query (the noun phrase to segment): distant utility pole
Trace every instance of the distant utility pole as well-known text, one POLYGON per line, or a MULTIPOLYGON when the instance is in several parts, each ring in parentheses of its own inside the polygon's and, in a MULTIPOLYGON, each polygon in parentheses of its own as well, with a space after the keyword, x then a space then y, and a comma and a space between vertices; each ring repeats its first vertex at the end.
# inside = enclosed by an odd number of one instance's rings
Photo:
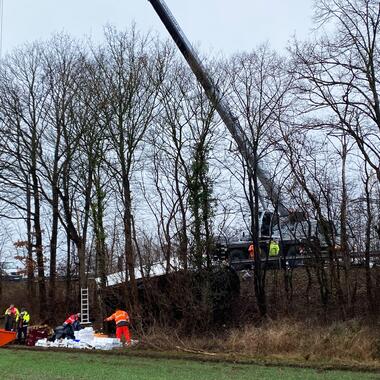
POLYGON ((3 0, 0 0, 0 60, 2 56, 2 50, 3 32, 3 0))

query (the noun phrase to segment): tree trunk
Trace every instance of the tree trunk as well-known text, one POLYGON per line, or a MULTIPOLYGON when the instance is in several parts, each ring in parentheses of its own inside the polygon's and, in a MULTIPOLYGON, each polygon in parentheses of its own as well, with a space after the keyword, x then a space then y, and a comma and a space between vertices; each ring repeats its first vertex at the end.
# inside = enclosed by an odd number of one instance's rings
POLYGON ((346 136, 343 136, 342 148, 342 170, 341 174, 342 186, 342 198, 340 210, 341 218, 340 222, 341 230, 341 252, 343 257, 344 263, 344 276, 345 298, 347 306, 347 312, 349 316, 352 316, 353 311, 351 301, 352 301, 351 278, 351 263, 349 249, 348 245, 347 226, 347 200, 348 198, 346 182, 346 170, 347 148, 346 136))
POLYGON ((135 263, 133 247, 132 224, 132 207, 130 185, 128 178, 124 177, 124 200, 125 204, 124 217, 124 225, 125 247, 126 269, 126 280, 129 279, 130 299, 132 309, 132 313, 134 313, 136 318, 139 316, 140 312, 138 297, 138 293, 135 275, 134 271, 135 267, 135 263))
POLYGON ((57 249, 58 229, 59 211, 58 206, 59 198, 58 193, 55 186, 53 186, 52 191, 53 191, 52 206, 52 227, 50 243, 50 266, 49 289, 49 305, 50 319, 54 318, 55 311, 56 305, 56 257, 57 249))
POLYGON ((35 286, 34 281, 34 267, 35 269, 33 254, 33 247, 32 226, 32 222, 31 199, 31 191, 30 186, 29 177, 27 174, 26 187, 26 199, 27 213, 26 217, 27 235, 27 261, 26 259, 27 280, 28 296, 30 300, 34 300, 36 296, 35 286))
POLYGON ((42 233, 40 219, 40 197, 38 180, 35 167, 33 167, 31 171, 32 181, 32 188, 34 204, 34 223, 35 245, 35 249, 37 260, 38 279, 39 297, 39 315, 41 319, 46 318, 47 303, 46 290, 45 278, 44 269, 44 258, 42 238, 42 233))
MULTIPOLYGON (((65 295, 65 303, 67 308, 71 303, 71 240, 69 235, 68 233, 66 237, 67 239, 66 243, 67 247, 66 270, 65 295)), ((68 311, 68 309, 65 310, 68 311)))
POLYGON ((260 248, 259 239, 260 234, 259 225, 259 204, 258 181, 257 176, 254 175, 251 179, 250 174, 248 178, 249 184, 250 203, 251 213, 251 231, 254 248, 254 258, 255 262, 254 271, 255 276, 254 277, 255 291, 257 303, 261 316, 265 317, 267 313, 267 304, 265 286, 265 271, 262 266, 262 253, 260 248))

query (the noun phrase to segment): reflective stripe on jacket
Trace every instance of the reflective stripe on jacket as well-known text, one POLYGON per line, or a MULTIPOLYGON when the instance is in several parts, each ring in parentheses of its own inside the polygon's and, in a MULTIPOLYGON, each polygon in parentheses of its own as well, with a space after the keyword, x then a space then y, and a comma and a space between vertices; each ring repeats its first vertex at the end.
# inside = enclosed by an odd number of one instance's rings
POLYGON ((28 312, 26 311, 21 312, 16 318, 16 321, 19 321, 20 317, 22 318, 23 325, 26 326, 28 325, 30 320, 30 316, 28 312))
POLYGON ((274 257, 272 256, 277 256, 280 250, 279 244, 275 242, 272 241, 270 244, 269 251, 269 256, 274 257))
POLYGON ((129 316, 127 312, 121 310, 117 310, 116 312, 106 319, 108 321, 115 320, 116 324, 116 326, 122 326, 127 324, 128 321, 129 323, 129 316))

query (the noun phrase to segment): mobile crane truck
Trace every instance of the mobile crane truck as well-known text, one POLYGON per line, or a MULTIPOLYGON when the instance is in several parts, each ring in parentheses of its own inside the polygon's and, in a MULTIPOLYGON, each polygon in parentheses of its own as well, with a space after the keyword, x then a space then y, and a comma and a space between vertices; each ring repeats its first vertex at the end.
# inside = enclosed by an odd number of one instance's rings
MULTIPOLYGON (((275 236, 278 240, 281 233, 281 251, 282 260, 265 257, 265 262, 274 261, 282 266, 290 262, 294 265, 305 260, 308 256, 297 257, 295 253, 301 251, 306 239, 318 239, 321 245, 326 245, 322 236, 320 226, 316 221, 306 221, 301 212, 290 213, 283 201, 278 187, 262 167, 253 160, 253 149, 252 144, 241 126, 237 117, 233 114, 226 98, 221 96, 220 91, 208 74, 202 63, 171 12, 164 0, 148 0, 151 4, 163 23, 203 88, 209 100, 215 108, 235 141, 239 151, 243 157, 251 175, 255 171, 258 178, 271 202, 276 208, 276 213, 267 210, 259 212, 260 228, 259 244, 260 250, 267 251, 269 240, 275 236)), ((248 249, 252 243, 251 239, 234 242, 218 241, 215 257, 222 260, 227 260, 231 266, 238 270, 253 267, 255 260, 249 258, 248 249)), ((260 260, 264 261, 264 257, 258 256, 260 260)))

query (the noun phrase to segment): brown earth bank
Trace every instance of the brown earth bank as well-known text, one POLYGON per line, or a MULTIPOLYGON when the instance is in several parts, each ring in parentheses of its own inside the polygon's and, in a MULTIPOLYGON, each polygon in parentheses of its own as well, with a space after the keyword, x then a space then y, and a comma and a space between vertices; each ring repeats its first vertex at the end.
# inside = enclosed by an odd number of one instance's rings
MULTIPOLYGON (((197 352, 221 355, 232 355, 236 357, 263 357, 293 359, 309 362, 329 361, 359 364, 364 363, 377 363, 380 359, 380 324, 378 306, 370 312, 367 305, 364 268, 354 268, 351 274, 352 284, 355 290, 351 315, 342 316, 335 292, 332 286, 327 305, 322 305, 317 279, 311 270, 311 277, 304 268, 296 268, 292 273, 291 286, 285 284, 285 276, 283 271, 268 271, 266 280, 267 286, 268 315, 264 318, 260 316, 256 304, 252 274, 248 272, 239 273, 240 283, 240 293, 218 294, 217 302, 227 301, 225 307, 216 309, 207 296, 200 298, 202 286, 198 287, 196 293, 190 284, 174 278, 163 281, 149 283, 144 290, 148 295, 143 306, 142 325, 133 324, 137 317, 131 313, 133 335, 140 341, 139 348, 157 351, 184 352, 197 352)), ((64 321, 68 314, 79 310, 79 293, 73 282, 70 295, 65 294, 64 281, 58 283, 55 315, 46 321, 37 318, 36 301, 27 297, 26 282, 2 282, 2 292, 0 296, 0 308, 5 309, 11 302, 20 307, 25 306, 30 310, 32 326, 45 322, 53 328, 64 321)), ((94 318, 94 329, 99 330, 104 328, 102 321, 104 317, 113 307, 102 310, 98 308, 96 287, 92 286, 90 300, 91 314, 94 318)), ((379 268, 375 268, 371 271, 373 278, 374 292, 378 301, 380 293, 379 268)), ((123 289, 110 288, 108 296, 115 303, 111 306, 118 306, 118 299, 122 302, 123 289)))
MULTIPOLYGON (((224 274, 211 284, 207 278, 189 278, 180 273, 146 281, 140 291, 141 314, 140 319, 147 325, 171 326, 188 325, 187 332, 197 332, 201 328, 206 332, 213 330, 219 331, 220 326, 240 327, 250 323, 260 323, 262 319, 257 306, 254 288, 254 279, 252 271, 243 271, 227 277, 224 274), (228 280, 230 286, 225 286, 228 280)), ((350 275, 352 293, 350 299, 350 309, 345 304, 346 312, 342 314, 342 306, 331 278, 326 277, 327 293, 326 300, 322 300, 319 281, 315 271, 297 267, 293 271, 273 270, 266 272, 267 319, 283 319, 284 317, 299 321, 310 320, 318 324, 365 317, 371 320, 377 320, 380 313, 380 267, 371 269, 372 291, 373 303, 369 306, 366 285, 365 268, 352 268, 350 275)), ((32 322, 37 324, 45 322, 39 317, 38 302, 38 288, 34 288, 34 295, 29 295, 26 281, 8 281, 2 280, 0 288, 0 314, 12 303, 19 307, 26 307, 31 314, 32 322)), ((106 314, 110 312, 116 307, 125 307, 128 301, 125 296, 129 290, 123 285, 106 288, 103 307, 99 306, 99 292, 94 281, 89 280, 90 298, 90 315, 95 323, 101 322, 106 314)), ((49 324, 59 323, 69 314, 80 310, 80 294, 77 281, 71 281, 70 292, 66 293, 66 279, 56 282, 56 295, 54 313, 49 316, 49 324)), ((133 321, 135 316, 129 309, 133 321)))

